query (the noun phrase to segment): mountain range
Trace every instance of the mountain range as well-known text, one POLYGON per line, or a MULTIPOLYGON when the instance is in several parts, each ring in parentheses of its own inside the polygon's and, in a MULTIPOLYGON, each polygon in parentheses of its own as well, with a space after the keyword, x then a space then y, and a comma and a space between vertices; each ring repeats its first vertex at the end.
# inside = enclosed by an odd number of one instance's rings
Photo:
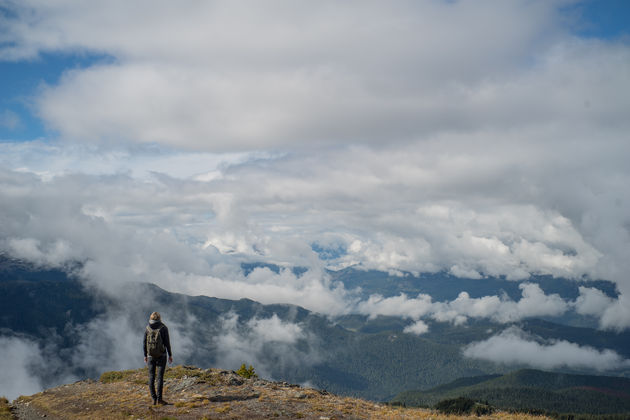
MULTIPOLYGON (((171 293, 152 284, 138 283, 129 285, 124 296, 111 297, 68 274, 71 270, 44 269, 3 257, 0 261, 0 337, 12 337, 36 343, 44 358, 55 359, 54 368, 37 372, 43 388, 58 385, 59 377, 96 378, 106 369, 132 368, 141 365, 140 342, 148 314, 156 308, 169 315, 169 327, 177 332, 173 346, 179 362, 207 368, 211 367, 234 368, 242 363, 253 363, 259 372, 270 378, 308 385, 340 394, 380 401, 398 400, 416 404, 432 404, 436 398, 403 393, 409 390, 431 390, 428 395, 438 395, 434 388, 468 377, 480 377, 495 381, 512 371, 528 367, 523 365, 498 363, 466 357, 461 349, 473 342, 488 339, 499 331, 515 326, 526 333, 544 340, 564 340, 594 349, 610 349, 626 359, 630 358, 630 333, 601 331, 590 327, 563 324, 543 319, 529 319, 510 324, 498 324, 489 320, 473 319, 462 325, 427 320, 429 331, 421 335, 404 333, 409 321, 396 317, 351 314, 333 318, 289 304, 264 305, 247 299, 231 300, 171 293)), ((455 278, 446 279, 449 286, 440 292, 438 275, 405 279, 397 284, 385 273, 344 270, 333 274, 336 281, 343 281, 348 289, 360 285, 368 295, 377 291, 387 296, 399 293, 432 292, 446 299, 464 286, 463 280, 458 284, 455 278)), ((568 297, 578 289, 570 280, 542 279, 542 286, 568 297)), ((507 280, 491 279, 481 283, 496 293, 497 287, 509 293, 515 286, 507 280)), ((590 287, 597 287, 609 294, 615 293, 611 282, 593 282, 590 287)), ((595 374, 599 372, 564 368, 564 374, 595 374)), ((620 376, 630 376, 630 368, 614 373, 620 376)), ((444 397, 455 395, 451 390, 460 388, 451 385, 444 397)), ((485 389, 489 384, 471 383, 485 389)))

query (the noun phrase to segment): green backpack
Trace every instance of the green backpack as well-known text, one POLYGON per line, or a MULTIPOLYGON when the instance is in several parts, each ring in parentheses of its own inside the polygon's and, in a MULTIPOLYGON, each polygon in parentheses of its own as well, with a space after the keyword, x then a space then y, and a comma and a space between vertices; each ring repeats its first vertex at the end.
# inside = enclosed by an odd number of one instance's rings
POLYGON ((154 329, 149 326, 146 327, 147 340, 146 344, 147 348, 147 355, 154 359, 158 359, 164 355, 166 351, 160 332, 163 327, 158 328, 154 329))

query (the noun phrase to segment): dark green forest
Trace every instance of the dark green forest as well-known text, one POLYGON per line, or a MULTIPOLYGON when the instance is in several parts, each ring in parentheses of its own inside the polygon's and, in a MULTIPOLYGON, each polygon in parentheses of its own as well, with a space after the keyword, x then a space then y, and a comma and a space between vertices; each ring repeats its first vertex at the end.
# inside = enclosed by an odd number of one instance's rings
POLYGON ((407 391, 396 396, 392 401, 409 406, 433 406, 444 400, 463 397, 476 401, 484 401, 493 406, 506 410, 555 413, 626 414, 630 414, 630 379, 610 376, 580 375, 546 372, 529 369, 525 369, 500 376, 484 376, 461 379, 448 384, 424 391, 407 391))

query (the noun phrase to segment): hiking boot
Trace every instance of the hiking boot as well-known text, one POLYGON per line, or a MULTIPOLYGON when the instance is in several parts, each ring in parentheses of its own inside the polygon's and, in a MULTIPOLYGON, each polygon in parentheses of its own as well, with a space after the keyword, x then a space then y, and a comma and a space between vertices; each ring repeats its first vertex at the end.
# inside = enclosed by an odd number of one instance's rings
POLYGON ((157 405, 162 405, 160 406, 167 405, 168 405, 168 403, 162 399, 158 399, 157 401, 157 405))
POLYGON ((155 405, 156 405, 158 400, 155 398, 153 399, 152 400, 152 404, 155 405))

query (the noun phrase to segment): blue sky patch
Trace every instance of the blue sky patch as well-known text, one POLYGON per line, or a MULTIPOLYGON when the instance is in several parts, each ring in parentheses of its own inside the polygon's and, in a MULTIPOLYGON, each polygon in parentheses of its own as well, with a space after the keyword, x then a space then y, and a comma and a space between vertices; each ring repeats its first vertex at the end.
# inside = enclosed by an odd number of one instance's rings
POLYGON ((64 73, 69 70, 89 67, 97 63, 110 61, 114 59, 108 56, 91 54, 74 54, 44 53, 35 59, 18 61, 0 61, 1 88, 0 103, 0 141, 28 141, 36 139, 46 139, 50 134, 42 121, 38 118, 34 100, 42 86, 57 84, 64 73))

